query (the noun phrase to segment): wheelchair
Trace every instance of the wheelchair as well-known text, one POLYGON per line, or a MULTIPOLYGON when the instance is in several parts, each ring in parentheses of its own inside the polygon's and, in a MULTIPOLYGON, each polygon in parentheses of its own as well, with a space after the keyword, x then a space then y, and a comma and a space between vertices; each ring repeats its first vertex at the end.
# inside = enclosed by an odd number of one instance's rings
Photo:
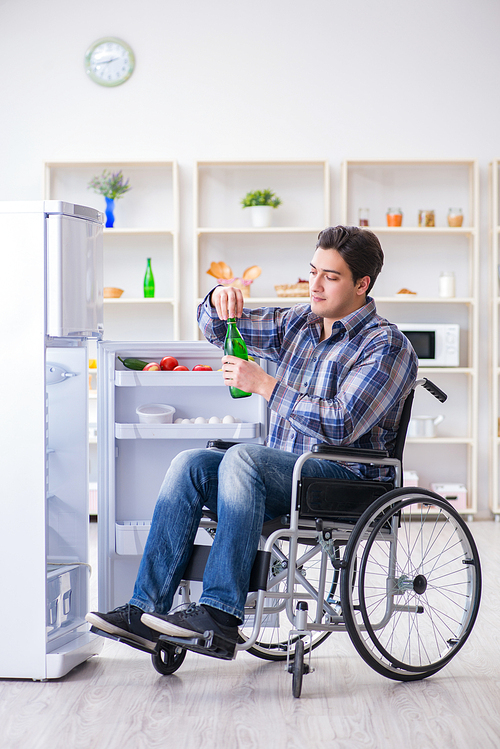
MULTIPOLYGON (((385 677, 401 681, 421 680, 436 673, 458 653, 471 633, 479 608, 481 592, 481 570, 478 552, 470 530, 453 506, 441 496, 420 487, 403 487, 402 456, 416 386, 422 386, 443 403, 448 396, 427 378, 418 380, 405 402, 392 456, 385 451, 318 445, 298 458, 294 468, 290 515, 264 524, 245 607, 245 616, 236 646, 210 631, 185 639, 161 635, 151 659, 160 674, 171 674, 180 667, 188 650, 230 660, 243 650, 265 660, 283 661, 292 676, 292 695, 300 698, 304 674, 312 673, 311 652, 335 632, 347 632, 357 652, 370 667, 385 677), (394 483, 301 477, 303 466, 310 458, 394 467, 394 483)), ((210 546, 196 545, 180 587, 182 603, 190 603, 190 581, 201 581, 210 546)), ((203 516, 200 526, 212 535, 217 527, 214 517, 203 516)), ((211 449, 225 449, 235 443, 208 442, 211 449)))

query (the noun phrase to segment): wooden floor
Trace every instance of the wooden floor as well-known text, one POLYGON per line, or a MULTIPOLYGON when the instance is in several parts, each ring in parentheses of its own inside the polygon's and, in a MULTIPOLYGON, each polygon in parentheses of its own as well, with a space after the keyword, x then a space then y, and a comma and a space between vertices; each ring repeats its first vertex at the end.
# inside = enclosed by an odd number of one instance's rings
MULTIPOLYGON (((224 662, 190 653, 176 675, 162 677, 153 669, 149 656, 109 640, 100 654, 58 681, 42 682, 0 680, 0 749, 234 749, 296 749, 300 747, 346 749, 491 749, 500 748, 500 522, 475 522, 470 524, 481 555, 484 582, 482 603, 476 627, 464 648, 448 666, 436 675, 421 682, 403 683, 387 680, 365 665, 344 634, 334 635, 313 654, 314 673, 304 676, 302 696, 298 701, 291 696, 291 677, 280 664, 264 662, 244 652, 233 662, 224 662)), ((95 524, 90 528, 95 542, 95 524)))

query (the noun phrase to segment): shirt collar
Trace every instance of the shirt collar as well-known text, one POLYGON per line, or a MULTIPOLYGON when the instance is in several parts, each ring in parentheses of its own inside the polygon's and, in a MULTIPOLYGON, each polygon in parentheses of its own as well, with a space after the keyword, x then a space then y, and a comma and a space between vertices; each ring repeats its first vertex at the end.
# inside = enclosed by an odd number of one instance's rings
MULTIPOLYGON (((367 296, 367 301, 362 307, 338 321, 335 322, 332 328, 332 335, 336 335, 341 328, 347 332, 349 339, 354 338, 377 314, 375 302, 373 298, 367 296)), ((308 324, 315 327, 322 322, 322 318, 310 311, 308 324)))

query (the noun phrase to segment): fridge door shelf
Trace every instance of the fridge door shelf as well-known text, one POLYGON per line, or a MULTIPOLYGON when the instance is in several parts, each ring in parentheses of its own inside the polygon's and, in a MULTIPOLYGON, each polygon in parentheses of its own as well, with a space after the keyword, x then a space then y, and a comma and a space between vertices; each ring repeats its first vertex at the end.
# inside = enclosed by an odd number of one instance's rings
POLYGON ((120 439, 212 439, 218 438, 225 439, 247 439, 260 437, 261 423, 204 424, 153 424, 131 423, 115 423, 115 438, 120 439))
POLYGON ((85 592, 87 581, 88 569, 87 565, 69 565, 47 564, 47 602, 46 623, 47 639, 49 640, 77 627, 84 623, 86 600, 85 592))
POLYGON ((164 371, 129 371, 115 370, 115 385, 119 387, 158 386, 172 387, 179 386, 189 386, 212 387, 217 386, 226 387, 223 382, 222 373, 218 371, 207 372, 195 371, 166 372, 164 371))
POLYGON ((151 521, 117 521, 115 524, 115 547, 117 555, 142 555, 151 525, 151 521))

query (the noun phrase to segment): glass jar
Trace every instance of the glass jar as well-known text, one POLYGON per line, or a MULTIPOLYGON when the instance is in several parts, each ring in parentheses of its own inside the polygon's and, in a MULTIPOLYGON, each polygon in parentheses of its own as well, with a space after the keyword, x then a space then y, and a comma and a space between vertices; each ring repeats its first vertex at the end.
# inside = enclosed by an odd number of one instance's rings
POLYGON ((453 272, 441 272, 439 280, 439 296, 442 298, 451 298, 455 297, 455 276, 453 272))
POLYGON ((358 217, 358 225, 361 227, 368 227, 369 225, 369 209, 367 208, 359 208, 358 217))
POLYGON ((402 222, 403 216, 401 208, 388 208, 386 216, 387 222, 387 226, 392 227, 398 227, 402 226, 402 222))
POLYGON ((419 210, 418 217, 418 227, 435 227, 435 214, 434 210, 419 210))
POLYGON ((461 208, 450 208, 448 212, 447 220, 450 227, 461 227, 463 223, 463 214, 461 208))

